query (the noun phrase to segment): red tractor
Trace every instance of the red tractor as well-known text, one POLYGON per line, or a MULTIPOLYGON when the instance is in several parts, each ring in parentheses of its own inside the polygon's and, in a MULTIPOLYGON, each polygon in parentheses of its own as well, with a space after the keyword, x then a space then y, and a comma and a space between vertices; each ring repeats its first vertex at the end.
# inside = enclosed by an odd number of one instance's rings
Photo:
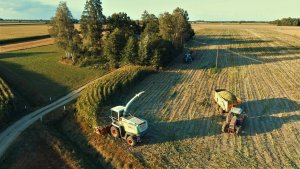
POLYGON ((222 132, 226 132, 231 133, 238 135, 240 134, 243 123, 246 117, 246 115, 241 108, 239 108, 233 107, 229 113, 228 113, 226 117, 226 121, 223 124, 222 128, 222 132))

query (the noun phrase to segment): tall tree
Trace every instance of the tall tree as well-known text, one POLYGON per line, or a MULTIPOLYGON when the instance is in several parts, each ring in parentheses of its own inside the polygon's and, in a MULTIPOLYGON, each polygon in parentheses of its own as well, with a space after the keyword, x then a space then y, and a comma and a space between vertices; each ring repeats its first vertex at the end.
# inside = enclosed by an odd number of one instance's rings
POLYGON ((171 14, 167 12, 161 15, 160 14, 159 22, 159 26, 160 34, 163 38, 163 39, 171 41, 177 49, 180 49, 183 45, 183 43, 190 39, 193 35, 194 37, 194 32, 192 28, 191 29, 191 25, 188 21, 188 12, 180 8, 176 8, 173 12, 172 14, 171 14))
POLYGON ((129 16, 125 13, 123 12, 119 12, 121 13, 115 13, 110 16, 107 18, 107 22, 108 28, 112 31, 117 28, 121 29, 124 32, 128 35, 132 35, 132 34, 137 31, 135 30, 137 25, 136 24, 135 22, 131 20, 129 16))
POLYGON ((146 11, 144 11, 144 13, 142 15, 141 19, 143 26, 144 32, 148 32, 157 33, 159 32, 159 25, 158 18, 153 14, 151 14, 146 11))
POLYGON ((123 55, 125 63, 133 64, 137 64, 138 62, 138 48, 136 38, 135 40, 134 36, 130 36, 127 41, 127 43, 125 47, 124 46, 123 55))
POLYGON ((105 21, 105 17, 102 12, 102 4, 100 0, 87 0, 85 6, 84 10, 81 17, 80 23, 81 32, 83 37, 83 41, 84 47, 88 54, 92 56, 96 56, 100 54, 101 48, 102 27, 105 21))
POLYGON ((109 36, 107 40, 105 42, 103 47, 104 49, 104 54, 105 58, 107 58, 111 67, 115 68, 119 67, 120 62, 122 58, 121 55, 124 47, 126 43, 125 35, 124 34, 120 29, 116 28, 109 36))
POLYGON ((75 58, 79 56, 81 50, 80 45, 81 47, 81 40, 78 31, 74 28, 73 17, 65 2, 60 2, 56 11, 56 12, 55 16, 51 19, 49 32, 51 36, 55 38, 55 41, 61 49, 62 48, 65 52, 67 60, 68 59, 72 59, 74 63, 75 62, 75 58))

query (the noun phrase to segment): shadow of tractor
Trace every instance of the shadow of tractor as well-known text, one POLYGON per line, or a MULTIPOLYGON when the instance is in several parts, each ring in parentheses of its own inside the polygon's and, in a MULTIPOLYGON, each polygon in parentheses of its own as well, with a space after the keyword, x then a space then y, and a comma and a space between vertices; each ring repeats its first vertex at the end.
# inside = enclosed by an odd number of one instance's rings
MULTIPOLYGON (((290 100, 286 98, 274 98, 270 99, 266 99, 246 102, 241 106, 246 110, 248 116, 243 126, 244 133, 241 135, 252 135, 271 132, 274 130, 282 128, 283 125, 299 121, 300 119, 300 115, 292 113, 299 111, 299 106, 300 106, 297 102, 290 100)), ((224 116, 220 115, 206 117, 194 119, 188 120, 190 119, 169 122, 160 120, 155 117, 148 119, 149 125, 149 132, 143 140, 143 144, 152 144, 163 143, 173 141, 178 141, 193 138, 204 137, 209 136, 213 136, 221 134, 221 128, 222 124, 225 120, 224 116)))
POLYGON ((242 105, 242 109, 243 107, 247 113, 248 117, 245 124, 244 128, 246 135, 252 135, 271 132, 277 129, 281 129, 284 124, 295 122, 300 120, 300 116, 298 112, 300 111, 300 104, 295 101, 285 98, 273 98, 271 99, 267 99, 250 101, 246 102, 242 105))
POLYGON ((217 135, 221 133, 221 125, 220 125, 224 119, 222 115, 218 115, 216 116, 206 117, 188 120, 182 120, 171 122, 165 121, 155 122, 154 120, 150 120, 149 123, 149 133, 147 134, 143 140, 143 144, 151 144, 162 143, 172 141, 178 141, 191 138, 203 137, 208 136, 217 135))

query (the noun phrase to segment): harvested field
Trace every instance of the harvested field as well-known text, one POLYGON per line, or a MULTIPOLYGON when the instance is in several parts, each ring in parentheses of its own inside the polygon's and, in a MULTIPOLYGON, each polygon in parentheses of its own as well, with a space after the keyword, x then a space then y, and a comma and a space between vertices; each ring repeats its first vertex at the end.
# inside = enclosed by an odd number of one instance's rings
POLYGON ((48 35, 48 25, 44 24, 46 25, 6 25, 1 25, 0 28, 0 32, 1 32, 0 36, 0 40, 5 40, 18 38, 22 38, 35 36, 44 35, 48 35))
MULTIPOLYGON (((21 24, 23 23, 17 24, 19 23, 0 23, 0 41, 10 40, 22 38, 27 38, 39 36, 44 35, 49 35, 48 28, 49 30, 49 25, 45 24, 25 23, 21 24)), ((79 30, 80 29, 80 25, 79 24, 75 24, 75 28, 79 30)))
POLYGON ((296 168, 300 166, 300 91, 300 38, 283 33, 275 32, 272 28, 259 25, 234 25, 224 26, 204 25, 196 25, 197 34, 190 46, 197 49, 196 60, 189 64, 183 64, 179 61, 168 70, 150 76, 139 84, 125 100, 129 100, 135 93, 145 90, 145 94, 132 106, 131 110, 137 116, 148 120, 150 124, 150 130, 142 145, 132 148, 127 148, 148 168, 168 167, 173 168, 225 168, 229 167, 236 168, 296 168), (235 136, 221 133, 221 125, 225 117, 217 113, 212 97, 212 91, 216 88, 224 88, 231 91, 243 100, 242 106, 246 111, 248 115, 242 136, 235 136), (218 71, 214 71, 216 55, 216 48, 219 48, 219 64, 218 71))

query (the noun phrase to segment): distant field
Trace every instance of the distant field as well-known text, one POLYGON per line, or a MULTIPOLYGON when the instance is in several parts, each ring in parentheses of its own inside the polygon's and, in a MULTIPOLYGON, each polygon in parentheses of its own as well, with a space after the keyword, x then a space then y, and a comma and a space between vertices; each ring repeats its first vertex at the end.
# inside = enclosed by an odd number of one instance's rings
POLYGON ((26 99, 33 104, 38 103, 44 103, 50 99, 48 98, 56 99, 70 91, 97 77, 101 76, 105 72, 97 70, 85 68, 81 68, 77 66, 64 65, 58 62, 64 54, 56 45, 51 45, 49 46, 39 47, 26 50, 22 50, 13 52, 0 54, 0 75, 15 89, 26 99))
MULTIPOLYGON (((36 36, 47 35, 49 34, 48 29, 48 25, 44 24, 28 23, 0 23, 0 41, 5 40, 20 38, 23 38, 36 36)), ((80 28, 79 24, 75 24, 75 26, 78 30, 80 28)))
POLYGON ((248 23, 241 24, 235 23, 208 23, 198 23, 196 24, 192 24, 193 28, 198 32, 204 29, 246 29, 263 30, 272 31, 276 31, 273 33, 278 32, 283 33, 289 35, 300 37, 300 27, 298 26, 278 26, 265 23, 256 24, 248 23))

